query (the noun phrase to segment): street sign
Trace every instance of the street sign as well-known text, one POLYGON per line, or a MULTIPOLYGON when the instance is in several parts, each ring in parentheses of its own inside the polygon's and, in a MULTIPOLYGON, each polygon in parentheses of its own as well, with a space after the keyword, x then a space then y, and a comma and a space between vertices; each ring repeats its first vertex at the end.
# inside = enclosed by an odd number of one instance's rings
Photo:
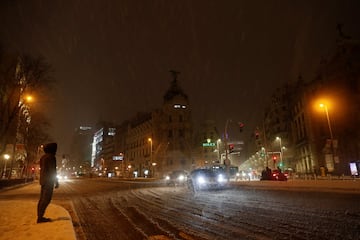
POLYGON ((206 143, 201 144, 204 146, 202 147, 214 147, 217 145, 215 143, 211 142, 208 143, 207 141, 206 143))

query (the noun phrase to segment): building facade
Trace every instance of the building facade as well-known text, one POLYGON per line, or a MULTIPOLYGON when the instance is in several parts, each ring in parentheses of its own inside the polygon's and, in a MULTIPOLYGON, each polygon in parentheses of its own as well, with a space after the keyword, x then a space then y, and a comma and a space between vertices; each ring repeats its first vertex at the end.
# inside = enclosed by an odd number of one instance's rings
POLYGON ((121 124, 114 127, 108 127, 102 126, 95 132, 92 151, 92 166, 98 171, 108 175, 109 173, 117 176, 132 177, 161 177, 175 170, 190 170, 193 165, 193 141, 191 111, 188 97, 181 88, 178 82, 177 77, 178 73, 173 71, 173 79, 169 88, 163 96, 163 103, 162 107, 151 112, 143 113, 139 113, 131 119, 125 121, 121 124))
POLYGON ((95 132, 93 138, 92 144, 91 159, 91 166, 96 174, 100 176, 104 175, 113 174, 112 161, 114 154, 115 147, 114 146, 114 138, 116 133, 116 129, 113 123, 103 122, 99 122, 95 128, 95 132))
POLYGON ((283 170, 290 170, 296 172, 300 176, 350 175, 350 163, 360 163, 360 129, 358 125, 360 121, 359 113, 360 105, 360 42, 350 39, 339 39, 337 50, 327 61, 323 60, 315 78, 307 82, 300 78, 295 82, 287 84, 273 93, 271 102, 265 112, 263 127, 255 131, 257 145, 256 154, 247 160, 247 166, 260 166, 258 162, 263 160, 265 166, 275 168, 279 167, 283 170))
POLYGON ((80 175, 89 173, 91 168, 90 164, 91 162, 91 149, 92 145, 91 144, 93 136, 93 128, 89 126, 81 126, 75 129, 71 146, 70 150, 70 154, 64 154, 62 161, 65 161, 68 166, 73 171, 80 175))

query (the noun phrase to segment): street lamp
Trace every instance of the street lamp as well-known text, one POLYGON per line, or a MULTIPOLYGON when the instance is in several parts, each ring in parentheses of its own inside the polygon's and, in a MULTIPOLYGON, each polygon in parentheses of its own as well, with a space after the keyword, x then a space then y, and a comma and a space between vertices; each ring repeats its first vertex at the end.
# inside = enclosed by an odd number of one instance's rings
POLYGON ((4 154, 4 160, 5 164, 4 165, 4 169, 3 178, 6 178, 6 168, 7 160, 10 159, 10 155, 8 154, 4 154))
POLYGON ((157 164, 158 163, 154 162, 152 164, 153 175, 154 175, 153 177, 155 177, 155 173, 155 168, 157 164))
MULTIPOLYGON (((16 152, 16 145, 20 143, 25 144, 25 139, 24 132, 21 138, 20 137, 21 118, 21 115, 23 115, 25 120, 27 124, 30 124, 31 118, 30 112, 29 103, 33 102, 33 96, 29 95, 24 96, 22 90, 21 90, 17 108, 18 108, 16 123, 16 127, 12 153, 13 157, 10 163, 10 172, 12 172, 13 166, 13 162, 16 161, 17 157, 16 152)), ((28 166, 29 164, 24 161, 24 163, 26 171, 25 181, 26 181, 28 166)), ((11 177, 11 173, 8 177, 10 179, 11 177)), ((28 129, 26 126, 26 131, 27 133, 28 129)), ((21 174, 23 177, 23 172, 21 174)))
POLYGON ((148 138, 148 142, 150 142, 150 162, 152 165, 152 157, 153 145, 152 138, 148 138))
POLYGON ((333 135, 330 121, 328 109, 327 105, 326 105, 322 103, 319 104, 320 108, 324 108, 326 114, 328 126, 330 134, 331 141, 331 145, 333 140, 333 135))
POLYGON ((33 97, 31 95, 27 95, 25 98, 27 102, 32 102, 33 101, 33 97))
MULTIPOLYGON (((334 164, 334 150, 333 135, 330 119, 329 115, 328 106, 326 104, 322 103, 320 103, 319 106, 325 110, 325 112, 327 120, 330 136, 330 146, 332 158, 331 160, 333 162, 331 163, 334 164)), ((335 169, 335 166, 333 165, 334 166, 335 169)))
POLYGON ((275 137, 277 138, 275 139, 279 141, 280 149, 280 167, 284 166, 283 165, 283 152, 282 141, 280 137, 275 137))
POLYGON ((221 139, 219 139, 217 140, 217 144, 218 158, 220 164, 221 161, 221 156, 220 149, 221 139))
POLYGON ((262 147, 261 150, 261 157, 265 158, 264 159, 264 160, 266 167, 268 167, 268 163, 266 150, 265 147, 262 147))

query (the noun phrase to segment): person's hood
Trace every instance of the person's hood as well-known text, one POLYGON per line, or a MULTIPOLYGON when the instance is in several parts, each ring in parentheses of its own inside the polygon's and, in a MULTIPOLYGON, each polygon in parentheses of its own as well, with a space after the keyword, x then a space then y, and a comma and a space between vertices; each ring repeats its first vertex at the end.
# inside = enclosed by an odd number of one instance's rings
POLYGON ((45 153, 49 153, 56 154, 57 148, 57 143, 49 143, 45 145, 44 146, 43 148, 45 153))

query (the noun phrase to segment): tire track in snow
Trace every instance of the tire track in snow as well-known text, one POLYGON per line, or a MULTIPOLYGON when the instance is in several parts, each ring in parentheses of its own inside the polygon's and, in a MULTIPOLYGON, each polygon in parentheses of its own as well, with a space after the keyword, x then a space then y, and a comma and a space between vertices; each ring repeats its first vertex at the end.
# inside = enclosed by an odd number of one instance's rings
POLYGON ((96 197, 95 200, 92 198, 82 198, 74 203, 78 212, 79 218, 82 218, 82 227, 85 233, 88 240, 117 239, 144 239, 144 236, 134 228, 129 228, 124 231, 124 226, 130 225, 126 217, 121 215, 121 213, 115 215, 111 209, 107 207, 102 209, 103 206, 107 206, 110 204, 105 204, 101 198, 96 197))
POLYGON ((260 231, 256 234, 254 234, 253 230, 249 231, 247 223, 241 227, 226 223, 227 218, 220 212, 213 214, 211 213, 211 207, 208 212, 206 209, 210 202, 210 201, 201 202, 194 204, 193 197, 189 193, 182 191, 178 192, 174 191, 175 195, 170 197, 162 198, 167 194, 161 194, 162 191, 158 189, 145 189, 131 192, 139 199, 133 201, 138 203, 140 199, 144 206, 150 206, 149 209, 154 209, 152 213, 152 214, 156 214, 156 217, 171 223, 183 229, 188 233, 190 232, 192 235, 206 239, 232 239, 240 237, 251 239, 269 239, 260 231), (157 204, 153 205, 153 199, 157 199, 157 204))

